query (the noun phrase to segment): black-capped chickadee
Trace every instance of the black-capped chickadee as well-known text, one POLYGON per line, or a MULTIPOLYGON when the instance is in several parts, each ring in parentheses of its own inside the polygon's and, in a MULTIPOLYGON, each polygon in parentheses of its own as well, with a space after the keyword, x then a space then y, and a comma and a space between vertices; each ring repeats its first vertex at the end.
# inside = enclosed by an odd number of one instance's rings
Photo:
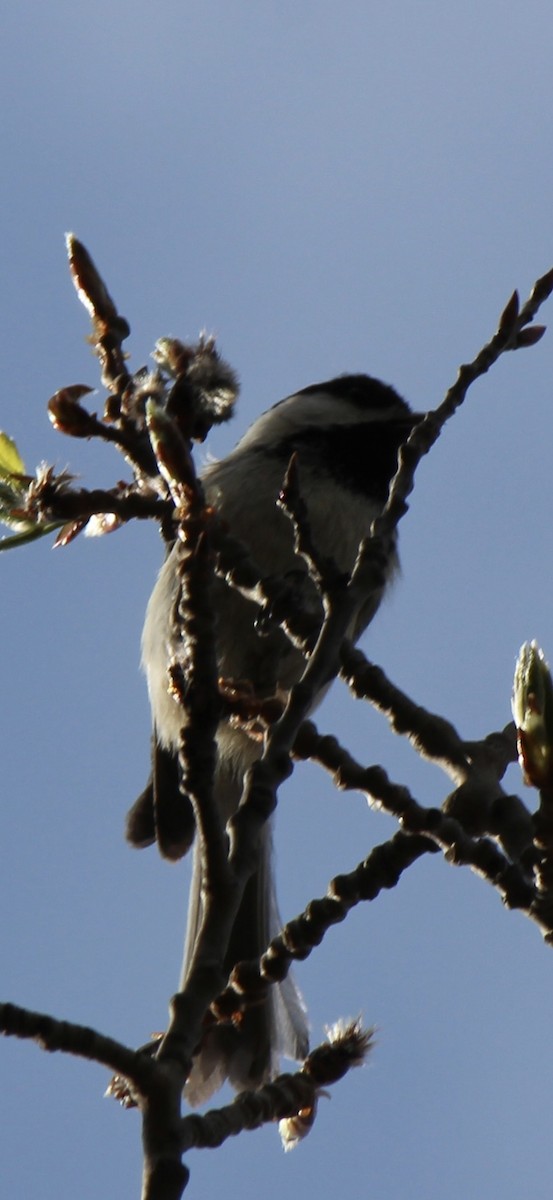
MULTIPOLYGON (((276 504, 290 458, 297 455, 301 495, 306 504, 311 535, 318 550, 345 572, 353 568, 359 545, 387 500, 389 485, 397 467, 398 449, 419 419, 393 388, 365 375, 345 375, 325 383, 309 386, 281 401, 257 419, 228 457, 205 469, 202 480, 208 502, 216 508, 234 536, 243 542, 262 574, 299 577, 302 597, 309 610, 322 613, 322 605, 304 562, 294 554, 292 525, 276 504)), ((291 977, 272 989, 268 1003, 246 1011, 239 1029, 219 1024, 206 1033, 185 1091, 192 1105, 206 1099, 227 1077, 237 1090, 259 1086, 277 1074, 280 1055, 303 1060, 309 1047, 304 1005, 291 977)), ((261 636, 256 626, 257 607, 219 578, 214 587, 219 675, 230 680, 248 680, 259 698, 288 689, 301 675, 305 661, 279 628, 261 636)), ((148 605, 142 641, 142 660, 147 679, 154 726, 154 784, 163 812, 164 793, 178 788, 176 759, 183 713, 168 690, 168 662, 179 655, 171 616, 177 595, 177 564, 180 546, 177 542, 163 565, 148 605)), ((247 884, 230 941, 226 962, 229 972, 238 960, 258 959, 280 927, 271 866, 271 831, 266 827, 258 867, 247 884)), ((259 743, 224 721, 219 727, 216 793, 225 822, 239 804, 245 771, 262 751, 259 743)), ((190 895, 183 975, 184 981, 201 919, 200 860, 195 854, 190 895)), ((398 565, 395 544, 391 546, 383 588, 369 595, 350 634, 357 639, 371 620, 398 565)), ((131 841, 142 846, 155 839, 155 827, 140 828, 145 806, 142 796, 142 817, 131 810, 127 832, 131 841)), ((190 843, 185 832, 181 851, 176 846, 174 858, 190 843)))

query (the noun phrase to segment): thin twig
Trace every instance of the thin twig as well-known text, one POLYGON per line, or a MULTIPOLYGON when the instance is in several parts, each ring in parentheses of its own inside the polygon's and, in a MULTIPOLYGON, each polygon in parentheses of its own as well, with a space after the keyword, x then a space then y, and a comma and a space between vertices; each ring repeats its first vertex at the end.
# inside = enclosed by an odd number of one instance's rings
POLYGON ((0 1031, 6 1036, 33 1040, 48 1052, 63 1052, 92 1061, 104 1066, 129 1080, 140 1093, 147 1091, 155 1073, 155 1065, 152 1059, 139 1051, 132 1050, 121 1043, 100 1033, 92 1028, 52 1017, 47 1014, 35 1012, 14 1004, 7 1002, 0 1004, 0 1031))
MULTIPOLYGON (((185 1148, 212 1148, 220 1146, 225 1140, 244 1131, 257 1129, 264 1124, 279 1121, 286 1127, 281 1131, 286 1149, 286 1138, 290 1136, 287 1118, 291 1118, 293 1128, 301 1112, 306 1132, 311 1127, 318 1096, 324 1088, 344 1077, 349 1070, 362 1064, 372 1048, 373 1030, 363 1030, 358 1021, 344 1023, 340 1022, 328 1032, 328 1039, 309 1054, 300 1071, 293 1074, 282 1074, 270 1083, 254 1091, 246 1091, 238 1095, 232 1104, 210 1111, 204 1116, 193 1114, 184 1118, 182 1124, 182 1135, 185 1148)), ((292 1128, 291 1139, 296 1141, 300 1138, 295 1136, 292 1128)))
POLYGON ((269 987, 285 978, 293 961, 303 961, 321 942, 326 934, 334 925, 343 921, 352 908, 362 901, 373 901, 383 890, 395 887, 404 871, 425 854, 437 852, 439 847, 433 838, 398 832, 388 841, 374 848, 365 860, 351 872, 335 877, 329 885, 326 896, 311 901, 304 912, 286 924, 278 935, 272 939, 266 951, 258 962, 242 962, 237 964, 230 976, 229 985, 212 1005, 212 1012, 218 1020, 235 1019, 250 1004, 258 1003, 267 996, 269 987))

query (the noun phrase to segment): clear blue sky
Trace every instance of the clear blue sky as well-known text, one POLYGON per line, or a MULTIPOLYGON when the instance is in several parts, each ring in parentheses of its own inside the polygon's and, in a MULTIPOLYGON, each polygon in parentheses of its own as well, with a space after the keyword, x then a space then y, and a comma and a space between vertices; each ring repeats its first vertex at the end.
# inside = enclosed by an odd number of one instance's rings
MULTIPOLYGON (((75 470, 87 484, 113 482, 125 469, 109 449, 63 440, 49 427, 44 405, 64 383, 97 383, 96 363, 86 344, 87 317, 73 294, 64 259, 63 232, 72 228, 88 246, 132 328, 132 365, 145 364, 157 336, 213 330, 243 380, 235 427, 218 432, 209 449, 221 455, 261 409, 296 388, 343 371, 368 371, 394 384, 418 408, 436 406, 458 367, 492 333, 507 296, 553 265, 552 12, 550 0, 508 6, 498 0, 405 0, 391 3, 192 0, 40 4, 21 2, 3 13, 2 128, 3 372, 0 426, 15 436, 29 466, 44 458, 75 470)), ((379 1200, 550 1197, 552 1166, 551 1118, 553 957, 530 922, 506 911, 483 881, 434 858, 413 868, 395 892, 357 910, 297 972, 310 1007, 314 1042, 337 1016, 361 1013, 380 1030, 370 1066, 336 1086, 307 1142, 285 1157, 272 1127, 191 1159, 191 1195, 283 1196, 375 1196, 379 1200)), ((141 620, 162 551, 154 527, 136 526, 106 539, 79 542, 63 552, 42 544, 2 557, 3 796, 0 880, 3 998, 80 1021, 137 1045, 162 1026, 180 962, 188 870, 127 849, 121 834, 126 807, 143 785, 148 765, 149 713, 138 665, 141 620)), ((421 471, 402 534, 403 578, 366 637, 367 653, 420 702, 447 715, 470 738, 507 723, 514 658, 522 641, 536 636, 553 659, 551 577, 553 305, 542 313, 552 330, 537 348, 508 356, 477 386, 421 471)), ((9 1041, 2 1045, 1 1189, 12 1197, 139 1195, 139 1121, 103 1098, 105 1071, 9 1041)), ((350 869, 394 828, 356 796, 336 795, 314 769, 305 769, 284 790, 278 816, 279 891, 284 915, 292 916, 339 871, 350 869)), ((360 759, 382 763, 424 803, 441 802, 448 784, 339 686, 319 716, 323 730, 333 724, 360 759)))

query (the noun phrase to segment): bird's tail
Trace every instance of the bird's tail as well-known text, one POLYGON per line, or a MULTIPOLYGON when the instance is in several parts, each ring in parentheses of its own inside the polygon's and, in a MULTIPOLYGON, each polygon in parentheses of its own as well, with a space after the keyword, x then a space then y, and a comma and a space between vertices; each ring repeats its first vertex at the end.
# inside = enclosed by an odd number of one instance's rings
MULTIPOLYGON (((186 1100, 194 1107, 208 1099, 227 1078, 236 1091, 260 1086, 278 1075, 280 1055, 295 1060, 303 1060, 308 1052, 308 1029, 305 1004, 290 974, 283 983, 271 987, 267 1000, 246 1010, 238 1027, 229 1023, 214 1025, 205 1032, 185 1089, 186 1100)), ((281 927, 275 894, 272 864, 272 841, 270 828, 263 831, 259 866, 247 883, 231 934, 225 965, 229 973, 237 962, 244 960, 258 960, 281 927)), ((187 974, 202 916, 200 854, 195 846, 183 967, 183 983, 187 974)))

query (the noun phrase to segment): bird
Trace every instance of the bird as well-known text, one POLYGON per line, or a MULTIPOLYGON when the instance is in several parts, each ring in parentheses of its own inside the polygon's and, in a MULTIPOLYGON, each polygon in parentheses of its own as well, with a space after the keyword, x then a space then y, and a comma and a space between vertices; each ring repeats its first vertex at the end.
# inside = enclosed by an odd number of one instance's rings
MULTIPOLYGON (((256 419, 228 456, 207 466, 201 476, 206 499, 253 559, 261 574, 293 578, 304 608, 323 619, 322 601, 304 560, 295 553, 291 522, 276 503, 291 456, 295 456, 313 544, 343 572, 351 572, 361 542, 384 507, 398 463, 398 451, 420 418, 392 386, 366 374, 345 374, 324 382, 310 385, 279 401, 256 419)), ((179 858, 194 839, 192 807, 179 792, 178 752, 183 715, 169 689, 168 664, 180 655, 172 615, 178 591, 178 565, 182 547, 177 540, 163 563, 148 604, 142 638, 142 665, 146 675, 153 723, 153 773, 148 785, 129 813, 126 837, 135 847, 164 842, 167 858, 179 858)), ((309 1051, 308 1023, 304 1001, 291 975, 270 989, 267 1002, 247 1009, 239 1026, 221 1023, 205 1031, 184 1092, 192 1106, 204 1101, 227 1079, 236 1091, 259 1087, 277 1075, 281 1055, 301 1062, 309 1051)), ((301 676, 306 660, 279 627, 260 633, 257 606, 220 578, 215 578, 212 592, 218 672, 225 680, 247 680, 257 698, 286 694, 301 676)), ((229 972, 238 961, 258 959, 281 927, 274 883, 270 821, 263 831, 258 863, 245 888, 229 942, 225 965, 229 972)), ((218 726, 215 795, 224 824, 237 811, 246 772, 262 751, 262 745, 224 718, 218 726)), ((350 632, 355 642, 371 621, 399 567, 396 536, 391 537, 380 584, 367 593, 350 632)), ((200 855, 195 845, 181 986, 186 978, 202 916, 200 855)))

